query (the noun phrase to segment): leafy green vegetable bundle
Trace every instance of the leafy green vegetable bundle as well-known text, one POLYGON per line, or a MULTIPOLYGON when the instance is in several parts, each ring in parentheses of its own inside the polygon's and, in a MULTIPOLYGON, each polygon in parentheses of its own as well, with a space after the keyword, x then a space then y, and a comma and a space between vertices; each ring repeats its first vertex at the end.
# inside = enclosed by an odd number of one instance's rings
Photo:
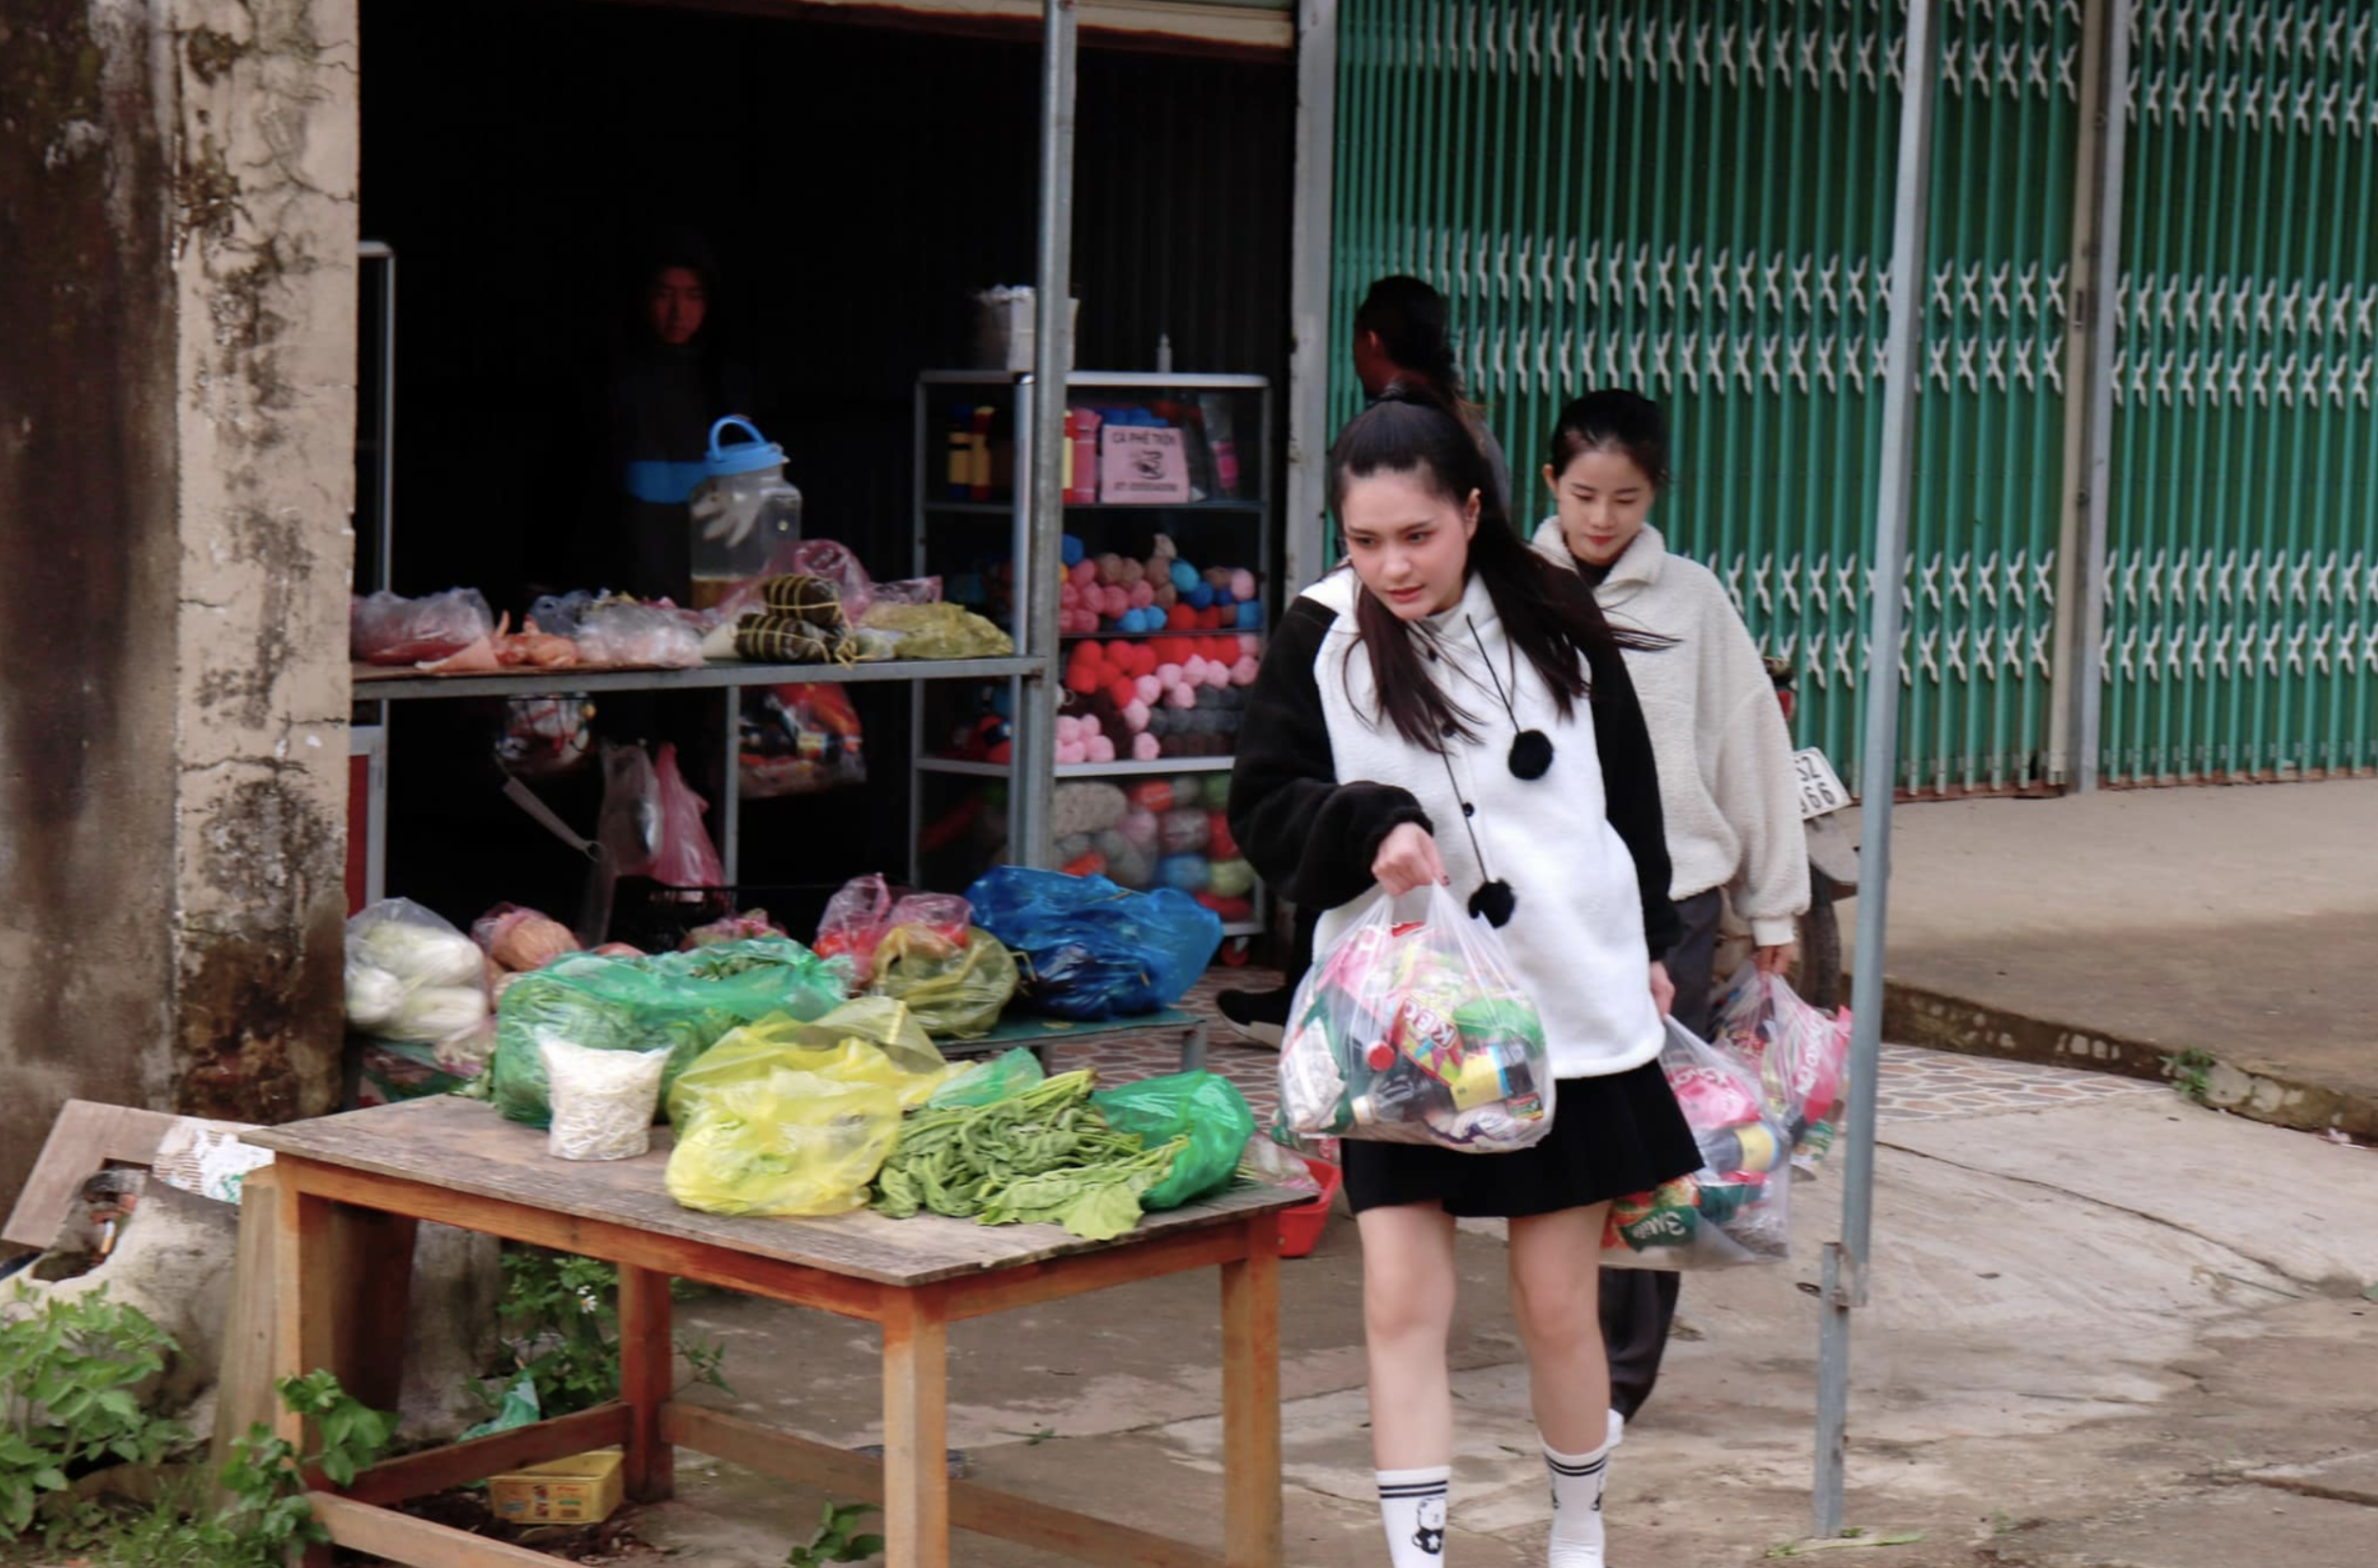
POLYGON ((1088 1100, 1093 1074, 1085 1070, 1056 1075, 1020 1092, 980 1106, 929 1107, 906 1116, 896 1149, 879 1174, 874 1209, 899 1219, 924 1211, 991 1224, 1053 1223, 1086 1240, 1105 1240, 1130 1232, 1141 1215, 1140 1195, 1166 1177, 1188 1140, 1183 1137, 1150 1149, 1139 1135, 1115 1131, 1088 1100))

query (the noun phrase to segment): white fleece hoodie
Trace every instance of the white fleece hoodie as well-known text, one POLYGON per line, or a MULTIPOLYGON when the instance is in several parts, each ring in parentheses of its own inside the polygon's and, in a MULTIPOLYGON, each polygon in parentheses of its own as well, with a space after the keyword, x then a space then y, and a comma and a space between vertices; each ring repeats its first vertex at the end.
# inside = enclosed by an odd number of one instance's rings
MULTIPOLYGON (((1694 561, 1668 553, 1661 535, 1647 524, 1629 545, 1595 592, 1612 623, 1674 637, 1677 645, 1661 651, 1625 653, 1657 759, 1668 848, 1673 866, 1672 897, 1678 901, 1723 887, 1760 946, 1788 944, 1809 899, 1805 842, 1800 826, 1789 735, 1765 664, 1743 620, 1716 576, 1694 561)), ((1536 532, 1535 547, 1551 561, 1577 569, 1556 519, 1547 519, 1536 532)))

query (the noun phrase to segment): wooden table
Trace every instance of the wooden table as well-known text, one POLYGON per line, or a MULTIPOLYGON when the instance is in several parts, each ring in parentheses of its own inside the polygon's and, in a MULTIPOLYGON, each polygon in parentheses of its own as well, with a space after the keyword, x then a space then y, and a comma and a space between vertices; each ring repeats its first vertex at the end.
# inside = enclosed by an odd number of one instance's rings
MULTIPOLYGON (((275 1358, 278 1375, 328 1368, 368 1402, 393 1406, 416 1222, 429 1220, 612 1262, 619 1271, 621 1397, 594 1408, 387 1462, 311 1499, 336 1543, 420 1568, 551 1567, 551 1558, 401 1514, 387 1505, 531 1463, 619 1443, 630 1497, 645 1502, 670 1496, 676 1444, 881 1505, 892 1568, 944 1568, 952 1524, 1100 1564, 1273 1568, 1281 1562, 1277 1211, 1301 1200, 1295 1192, 1257 1187, 1147 1218, 1130 1236, 1086 1244, 1051 1226, 989 1227, 926 1216, 896 1222, 866 1211, 825 1219, 728 1219, 680 1208, 663 1190, 666 1134, 656 1130, 654 1152, 633 1161, 574 1165, 547 1156, 544 1134, 505 1122, 483 1104, 442 1096, 247 1133, 247 1140, 276 1151, 275 1358), (945 1364, 949 1323, 1206 1266, 1220 1268, 1223 1326, 1224 1547, 1221 1553, 947 1477, 945 1364), (669 1280, 676 1276, 882 1325, 885 1453, 881 1461, 673 1398, 669 1280)), ((302 1441, 295 1417, 283 1416, 283 1435, 302 1441)))

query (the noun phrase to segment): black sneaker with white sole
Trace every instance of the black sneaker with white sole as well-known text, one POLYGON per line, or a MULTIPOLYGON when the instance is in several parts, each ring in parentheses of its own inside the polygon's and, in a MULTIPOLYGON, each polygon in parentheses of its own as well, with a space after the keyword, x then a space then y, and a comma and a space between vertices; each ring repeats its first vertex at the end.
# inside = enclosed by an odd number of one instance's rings
POLYGON ((1232 989, 1221 991, 1216 998, 1218 1009, 1238 1034, 1255 1043, 1278 1050, 1283 1039, 1293 994, 1292 987, 1284 985, 1269 990, 1253 991, 1232 989))

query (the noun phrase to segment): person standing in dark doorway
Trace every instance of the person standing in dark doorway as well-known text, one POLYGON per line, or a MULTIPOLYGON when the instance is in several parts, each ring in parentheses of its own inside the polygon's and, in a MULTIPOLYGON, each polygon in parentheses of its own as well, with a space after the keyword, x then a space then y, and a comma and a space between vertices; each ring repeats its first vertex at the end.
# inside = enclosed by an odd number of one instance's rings
MULTIPOLYGON (((1352 361, 1368 404, 1376 404, 1391 387, 1414 387, 1432 402, 1454 412, 1479 447, 1487 469, 1493 516, 1510 517, 1511 481, 1506 455, 1466 393, 1455 359, 1447 302, 1442 294, 1419 277, 1395 274, 1378 278, 1369 288, 1353 322, 1352 361)), ((1295 990, 1312 963, 1319 912, 1300 908, 1295 912, 1293 947, 1282 986, 1262 992, 1228 988, 1217 995, 1217 1006, 1236 1032, 1254 1042, 1276 1048, 1281 1042, 1295 990)))
POLYGON ((605 387, 602 486, 611 532, 600 563, 608 587, 642 596, 688 601, 691 590, 691 553, 687 499, 704 474, 702 463, 712 423, 729 414, 754 414, 752 378, 722 352, 717 328, 718 272, 706 246, 692 234, 676 234, 653 247, 639 270, 635 313, 605 387))

